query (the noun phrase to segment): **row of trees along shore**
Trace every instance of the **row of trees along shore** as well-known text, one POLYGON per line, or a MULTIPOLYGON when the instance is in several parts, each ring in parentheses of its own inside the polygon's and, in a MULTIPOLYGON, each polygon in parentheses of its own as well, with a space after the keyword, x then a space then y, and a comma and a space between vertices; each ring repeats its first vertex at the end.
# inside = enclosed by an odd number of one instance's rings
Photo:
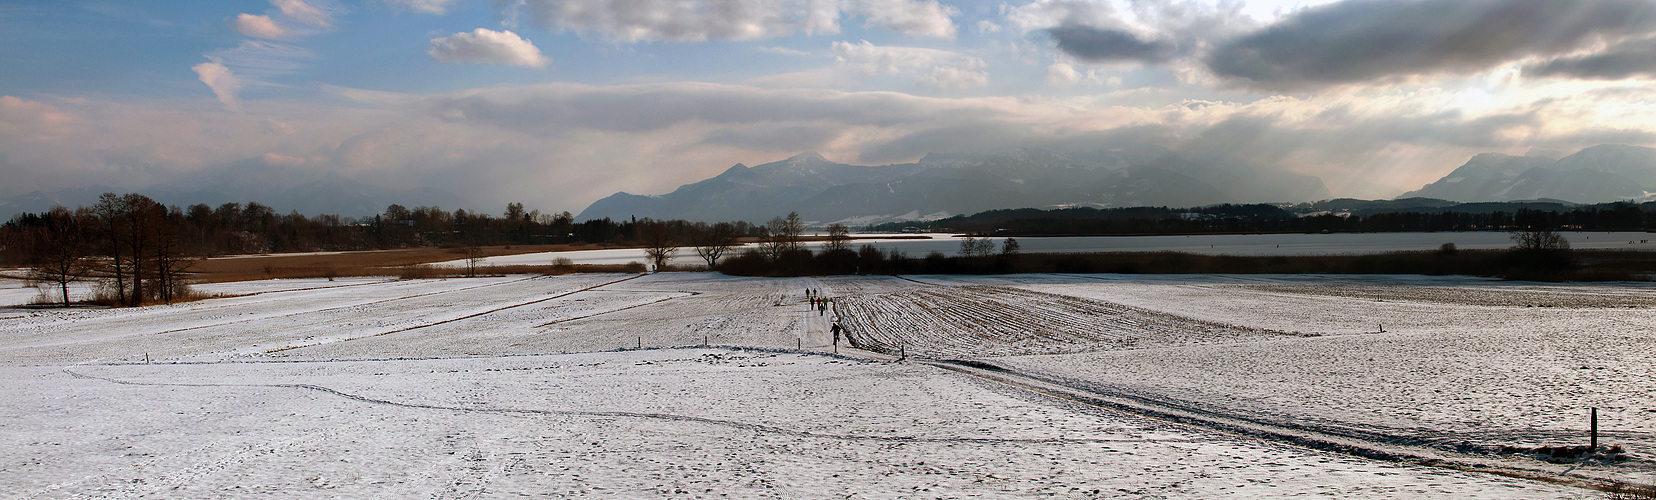
POLYGON ((1511 203, 1466 204, 1433 209, 1373 210, 1336 213, 1330 211, 1310 216, 1272 204, 1223 204, 1193 208, 1155 207, 1103 208, 1084 207, 1052 210, 1030 209, 995 210, 925 222, 889 223, 869 228, 876 231, 895 231, 910 227, 925 230, 946 229, 953 232, 1031 236, 1193 234, 1246 233, 1508 231, 1536 228, 1600 231, 1656 231, 1656 202, 1641 203, 1621 202, 1572 207, 1551 203, 1511 203), (1553 205, 1550 209, 1531 208, 1536 205, 1553 205))
MULTIPOLYGON (((979 246, 990 240, 967 240, 956 258, 935 254, 916 258, 871 247, 851 248, 848 226, 833 224, 819 253, 805 249, 805 223, 796 212, 757 225, 742 221, 712 223, 645 219, 576 221, 569 212, 551 214, 524 210, 522 203, 509 203, 501 216, 459 210, 391 205, 381 214, 359 218, 324 215, 280 214, 260 203, 168 207, 140 194, 105 193, 94 206, 17 215, 0 227, 0 266, 30 268, 30 279, 59 286, 66 302, 69 282, 92 278, 101 284, 92 302, 127 306, 178 300, 188 293, 186 273, 198 259, 221 255, 443 247, 585 243, 644 247, 656 269, 666 269, 677 248, 692 247, 706 268, 741 275, 886 274, 921 272, 1048 272, 1052 270, 1122 272, 1179 272, 1192 266, 1156 264, 1168 258, 1142 258, 1136 263, 1105 263, 1096 257, 1084 262, 1045 257, 1019 262, 1016 245, 997 250, 979 246), (756 241, 756 247, 732 254, 741 241, 756 241)), ((985 235, 1130 234, 1321 231, 1549 230, 1555 229, 1656 230, 1656 206, 1621 203, 1578 208, 1568 211, 1456 212, 1452 209, 1363 215, 1298 217, 1272 205, 1220 205, 1194 209, 1142 208, 1122 209, 1000 210, 942 220, 953 231, 985 235)), ((1560 266, 1557 256, 1549 258, 1549 270, 1560 266)))
MULTIPOLYGON (((704 241, 711 237, 734 248, 740 238, 762 237, 767 228, 740 221, 714 224, 673 221, 597 219, 577 223, 569 212, 551 214, 524 210, 522 203, 509 203, 501 216, 461 210, 391 205, 383 213, 363 218, 332 215, 306 216, 294 211, 285 215, 257 202, 218 205, 165 206, 144 195, 105 193, 93 207, 57 208, 46 212, 19 214, 0 226, 0 267, 28 267, 31 281, 55 284, 67 305, 69 283, 90 279, 100 283, 90 302, 126 306, 174 302, 188 296, 187 276, 191 266, 202 258, 231 255, 440 247, 456 248, 501 245, 573 244, 640 245, 648 228, 672 241, 704 241)), ((791 228, 802 230, 804 225, 794 216, 791 228)))

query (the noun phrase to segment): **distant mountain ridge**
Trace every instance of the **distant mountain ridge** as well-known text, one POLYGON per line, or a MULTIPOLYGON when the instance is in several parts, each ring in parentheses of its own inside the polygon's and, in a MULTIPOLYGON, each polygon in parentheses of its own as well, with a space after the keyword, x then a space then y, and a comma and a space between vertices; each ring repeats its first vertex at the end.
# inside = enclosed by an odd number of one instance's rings
POLYGON ((577 216, 577 220, 641 217, 708 221, 741 220, 759 222, 794 210, 810 221, 870 224, 904 220, 927 220, 1000 208, 1089 206, 1112 207, 1147 205, 1189 206, 1228 202, 1292 201, 1328 198, 1328 191, 1316 177, 1275 170, 1253 170, 1225 174, 1225 168, 1189 161, 1166 149, 1150 146, 1129 147, 1067 154, 1036 148, 1018 148, 982 154, 930 153, 914 163, 862 166, 833 162, 812 151, 754 167, 736 164, 715 177, 684 185, 665 195, 647 196, 621 192, 594 202, 577 216), (1202 178, 1220 179, 1220 184, 1202 178))
POLYGON ((1398 199, 1422 197, 1465 202, 1487 202, 1552 199, 1578 203, 1596 203, 1623 200, 1649 200, 1656 196, 1656 149, 1635 146, 1606 144, 1590 147, 1560 159, 1543 151, 1520 156, 1491 153, 1480 154, 1442 178, 1417 190, 1401 194, 1398 199))
POLYGON ((123 194, 131 192, 145 195, 165 205, 183 206, 205 204, 215 207, 222 204, 256 202, 270 207, 279 213, 295 211, 308 215, 330 214, 346 216, 369 216, 380 213, 392 203, 414 206, 435 206, 451 209, 472 207, 469 203, 452 193, 435 188, 393 189, 376 186, 333 173, 312 173, 260 166, 234 165, 201 173, 195 187, 186 188, 159 186, 142 189, 126 189, 98 186, 50 191, 36 191, 0 199, 0 216, 9 217, 16 214, 45 212, 56 206, 74 207, 94 205, 102 193, 109 192, 123 194))

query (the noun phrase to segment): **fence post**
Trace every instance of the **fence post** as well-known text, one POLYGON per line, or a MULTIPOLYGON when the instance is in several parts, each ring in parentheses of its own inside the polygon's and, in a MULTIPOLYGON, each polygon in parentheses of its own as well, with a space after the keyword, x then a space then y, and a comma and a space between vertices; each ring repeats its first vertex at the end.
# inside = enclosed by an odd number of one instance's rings
POLYGON ((1593 407, 1591 410, 1590 419, 1590 449, 1595 452, 1598 448, 1598 415, 1597 408, 1593 407))

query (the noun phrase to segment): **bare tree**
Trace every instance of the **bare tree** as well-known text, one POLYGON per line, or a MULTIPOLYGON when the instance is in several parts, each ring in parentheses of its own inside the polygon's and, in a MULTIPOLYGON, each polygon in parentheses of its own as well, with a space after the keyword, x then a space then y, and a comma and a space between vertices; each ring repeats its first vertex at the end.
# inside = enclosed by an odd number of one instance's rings
POLYGON ((849 228, 845 224, 839 223, 835 223, 828 226, 828 236, 823 250, 830 252, 842 250, 849 250, 849 245, 851 238, 849 228))
POLYGON ((482 247, 473 243, 462 248, 466 258, 467 272, 468 277, 476 277, 478 268, 485 258, 485 253, 482 247))
POLYGON ((691 232, 691 244, 695 247, 697 254, 707 262, 707 266, 711 269, 716 267, 718 260, 726 253, 737 245, 737 235, 736 228, 729 222, 720 222, 710 225, 703 223, 698 223, 691 232))
POLYGON ((127 304, 126 288, 127 279, 125 272, 121 241, 125 226, 121 223, 125 209, 120 196, 113 193, 103 193, 93 209, 99 224, 99 231, 104 248, 104 253, 110 257, 110 271, 115 281, 115 301, 123 306, 127 304))
POLYGON ((678 247, 671 228, 667 224, 660 222, 647 220, 640 224, 640 236, 645 248, 647 257, 654 265, 656 272, 660 272, 672 258, 678 247))
POLYGON ((1510 238, 1515 244, 1514 250, 1529 251, 1570 251, 1570 245, 1564 236, 1546 228, 1537 228, 1513 233, 1510 238))
POLYGON ((994 245, 993 239, 987 238, 978 238, 967 236, 960 241, 960 256, 967 258, 979 258, 988 256, 992 252, 994 245))
POLYGON ((45 224, 35 229, 34 241, 36 246, 29 276, 36 281, 56 284, 60 290, 64 308, 70 306, 69 283, 80 280, 90 269, 89 257, 91 253, 89 233, 96 221, 89 208, 74 212, 60 206, 45 214, 45 224))
POLYGON ((787 246, 786 251, 797 251, 803 248, 802 234, 804 229, 804 223, 797 212, 790 212, 784 220, 784 233, 787 246))
POLYGON ((783 254, 803 248, 801 237, 804 228, 804 224, 797 212, 791 212, 785 217, 775 217, 768 222, 760 230, 761 246, 767 256, 773 261, 779 261, 783 254))

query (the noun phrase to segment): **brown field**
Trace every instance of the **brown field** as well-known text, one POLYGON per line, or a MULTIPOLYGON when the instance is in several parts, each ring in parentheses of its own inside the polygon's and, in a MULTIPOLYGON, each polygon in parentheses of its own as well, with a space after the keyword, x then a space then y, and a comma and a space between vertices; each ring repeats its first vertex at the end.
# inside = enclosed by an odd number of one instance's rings
MULTIPOLYGON (((192 282, 210 283, 285 278, 339 277, 350 276, 388 276, 433 277, 464 275, 465 269, 441 270, 420 265, 466 258, 464 248, 427 248, 344 252, 320 254, 282 254, 239 256, 207 259, 196 263, 188 271, 192 282)), ((519 245, 482 247, 484 257, 570 250, 587 250, 626 247, 606 245, 558 244, 554 245, 519 245)), ((580 271, 613 271, 607 267, 601 270, 582 266, 514 266, 510 269, 496 268, 485 271, 490 273, 517 272, 557 274, 580 271)))

